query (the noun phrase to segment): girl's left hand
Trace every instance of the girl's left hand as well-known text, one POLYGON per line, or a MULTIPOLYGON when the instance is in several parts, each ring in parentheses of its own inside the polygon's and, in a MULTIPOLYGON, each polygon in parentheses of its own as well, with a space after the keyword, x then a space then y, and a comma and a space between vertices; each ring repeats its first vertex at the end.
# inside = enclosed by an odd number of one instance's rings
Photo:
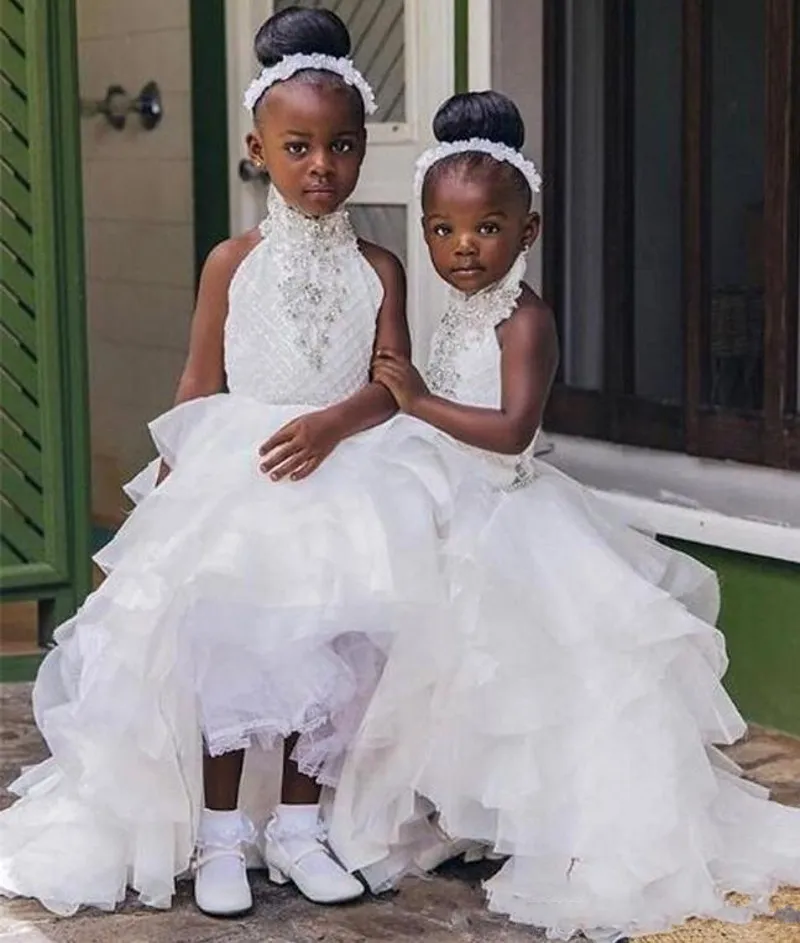
POLYGON ((326 409, 296 418, 280 429, 260 447, 259 454, 264 460, 260 466, 262 472, 269 475, 274 482, 288 477, 293 481, 302 480, 312 474, 332 452, 341 439, 341 435, 336 418, 326 409))
POLYGON ((372 365, 372 378, 374 382, 379 383, 388 389, 396 401, 400 410, 407 413, 412 412, 415 402, 429 395, 429 390, 422 376, 408 359, 391 351, 383 351, 379 350, 374 357, 372 365))

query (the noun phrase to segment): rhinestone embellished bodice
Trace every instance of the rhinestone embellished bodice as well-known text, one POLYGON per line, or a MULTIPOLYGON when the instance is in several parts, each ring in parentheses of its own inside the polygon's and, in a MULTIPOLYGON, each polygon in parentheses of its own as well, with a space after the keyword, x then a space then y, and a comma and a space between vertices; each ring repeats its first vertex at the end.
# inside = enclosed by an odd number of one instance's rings
POLYGON ((357 239, 345 209, 316 220, 288 206, 273 186, 268 197, 267 215, 260 227, 261 239, 237 269, 229 289, 229 309, 225 327, 225 367, 229 392, 244 395, 270 404, 324 406, 344 399, 358 391, 367 381, 374 340, 377 314, 383 299, 383 287, 375 271, 359 251, 357 239))
MULTIPOLYGON (((428 386, 437 395, 468 405, 495 408, 501 406, 501 354, 496 328, 512 315, 522 290, 522 281, 526 268, 526 256, 522 253, 502 281, 472 295, 467 295, 453 288, 449 290, 445 312, 433 339, 427 374, 428 386)), ((534 443, 525 452, 517 456, 509 456, 469 449, 482 455, 492 466, 494 476, 503 488, 513 488, 526 484, 533 476, 534 443)))

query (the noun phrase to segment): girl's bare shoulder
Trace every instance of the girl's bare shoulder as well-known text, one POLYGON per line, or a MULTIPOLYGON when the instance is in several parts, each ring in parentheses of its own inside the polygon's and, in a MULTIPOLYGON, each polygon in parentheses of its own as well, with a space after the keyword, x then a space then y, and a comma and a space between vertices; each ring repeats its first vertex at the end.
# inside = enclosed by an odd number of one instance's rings
POLYGON ((531 332, 539 337, 555 339, 556 335, 556 323, 554 313, 547 303, 525 283, 522 283, 522 292, 518 300, 517 305, 507 324, 517 331, 531 332))
POLYGON ((559 355, 559 345, 557 327, 554 313, 548 304, 524 282, 522 291, 515 310, 504 324, 501 339, 511 341, 515 346, 521 345, 537 351, 538 355, 557 363, 559 355))
POLYGON ((381 246, 359 238, 358 244, 359 249, 364 257, 373 267, 385 286, 388 284, 405 283, 405 273, 401 262, 395 254, 381 246))
POLYGON ((260 241, 261 237, 259 230, 255 228, 240 235, 225 240, 216 245, 209 254, 203 267, 203 279, 218 283, 223 282, 228 285, 239 266, 260 241))

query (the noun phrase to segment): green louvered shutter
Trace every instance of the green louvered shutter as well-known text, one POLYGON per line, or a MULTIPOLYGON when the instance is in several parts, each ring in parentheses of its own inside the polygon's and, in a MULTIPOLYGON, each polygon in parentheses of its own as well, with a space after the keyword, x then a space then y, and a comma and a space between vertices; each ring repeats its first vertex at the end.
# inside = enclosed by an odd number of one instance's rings
POLYGON ((0 590, 4 599, 40 599, 45 607, 44 636, 54 620, 66 615, 87 589, 88 570, 86 374, 78 113, 74 12, 71 0, 0 0, 0 590))

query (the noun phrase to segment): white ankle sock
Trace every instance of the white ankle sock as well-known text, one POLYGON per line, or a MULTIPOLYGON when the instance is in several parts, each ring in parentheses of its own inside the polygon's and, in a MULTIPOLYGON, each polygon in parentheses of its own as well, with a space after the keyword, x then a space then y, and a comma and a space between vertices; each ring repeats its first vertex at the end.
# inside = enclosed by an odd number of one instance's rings
POLYGON ((282 828, 294 833, 306 832, 309 836, 315 835, 319 824, 320 804, 279 804, 276 808, 276 817, 282 828))
MULTIPOLYGON (((276 807, 276 827, 275 836, 290 857, 294 858, 304 853, 309 848, 309 843, 319 841, 320 808, 318 804, 308 805, 295 805, 281 804, 276 807)), ((320 844, 321 853, 308 855, 303 858, 302 869, 310 877, 326 878, 333 873, 340 873, 341 869, 324 851, 324 846, 320 844)))
POLYGON ((204 808, 201 814, 198 832, 198 843, 226 847, 234 846, 242 840, 243 828, 243 818, 240 810, 213 810, 204 808))

